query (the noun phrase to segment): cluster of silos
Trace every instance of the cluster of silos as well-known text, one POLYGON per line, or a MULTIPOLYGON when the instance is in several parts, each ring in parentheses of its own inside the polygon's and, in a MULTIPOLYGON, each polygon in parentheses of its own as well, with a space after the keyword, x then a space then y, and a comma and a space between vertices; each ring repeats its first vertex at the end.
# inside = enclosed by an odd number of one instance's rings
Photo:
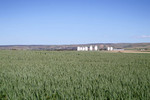
POLYGON ((79 47, 78 45, 77 50, 78 51, 98 51, 98 46, 97 45, 93 46, 92 45, 89 47, 85 46, 79 47))
POLYGON ((88 51, 88 47, 77 47, 77 51, 88 51))
POLYGON ((113 47, 107 47, 108 52, 109 51, 113 51, 113 47))

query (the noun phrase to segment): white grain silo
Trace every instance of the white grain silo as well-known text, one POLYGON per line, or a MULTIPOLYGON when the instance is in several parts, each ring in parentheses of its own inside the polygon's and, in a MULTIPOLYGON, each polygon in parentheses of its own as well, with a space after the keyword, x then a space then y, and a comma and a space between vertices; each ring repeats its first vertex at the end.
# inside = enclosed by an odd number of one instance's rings
POLYGON ((113 47, 110 47, 110 51, 113 51, 113 47))
POLYGON ((108 47, 107 50, 109 51, 113 51, 113 47, 108 47))
POLYGON ((107 47, 107 50, 110 51, 110 47, 107 47))
POLYGON ((93 51, 93 46, 91 45, 89 49, 91 51, 93 51))
POLYGON ((98 47, 99 46, 95 45, 94 50, 97 51, 98 51, 98 47))
POLYGON ((85 51, 88 51, 88 47, 85 47, 85 51))
POLYGON ((80 51, 81 50, 79 46, 77 47, 77 51, 80 51))
POLYGON ((85 47, 82 47, 82 51, 85 51, 85 47))
POLYGON ((80 47, 80 51, 83 51, 83 47, 80 47))

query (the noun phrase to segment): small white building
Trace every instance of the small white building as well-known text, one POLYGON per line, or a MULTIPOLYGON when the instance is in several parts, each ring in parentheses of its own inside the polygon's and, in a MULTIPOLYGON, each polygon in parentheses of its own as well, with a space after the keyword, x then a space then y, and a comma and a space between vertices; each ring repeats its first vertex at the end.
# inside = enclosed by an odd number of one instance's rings
POLYGON ((124 49, 120 48, 116 48, 118 49, 114 49, 114 51, 124 51, 124 49))

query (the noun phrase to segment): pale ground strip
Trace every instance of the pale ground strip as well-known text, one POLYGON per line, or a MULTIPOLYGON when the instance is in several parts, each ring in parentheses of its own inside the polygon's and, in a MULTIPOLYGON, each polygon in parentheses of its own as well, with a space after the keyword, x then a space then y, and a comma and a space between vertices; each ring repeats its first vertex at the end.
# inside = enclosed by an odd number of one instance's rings
POLYGON ((110 52, 123 53, 150 53, 150 52, 146 51, 142 51, 130 50, 125 50, 123 51, 108 51, 110 52))

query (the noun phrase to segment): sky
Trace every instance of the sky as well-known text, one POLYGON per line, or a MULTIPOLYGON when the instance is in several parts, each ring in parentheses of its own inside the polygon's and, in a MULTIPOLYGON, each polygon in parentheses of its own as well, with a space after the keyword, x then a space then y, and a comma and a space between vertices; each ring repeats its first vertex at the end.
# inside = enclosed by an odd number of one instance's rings
POLYGON ((52 45, 75 44, 98 43, 133 43, 150 42, 150 0, 0 0, 0 45, 52 45))

